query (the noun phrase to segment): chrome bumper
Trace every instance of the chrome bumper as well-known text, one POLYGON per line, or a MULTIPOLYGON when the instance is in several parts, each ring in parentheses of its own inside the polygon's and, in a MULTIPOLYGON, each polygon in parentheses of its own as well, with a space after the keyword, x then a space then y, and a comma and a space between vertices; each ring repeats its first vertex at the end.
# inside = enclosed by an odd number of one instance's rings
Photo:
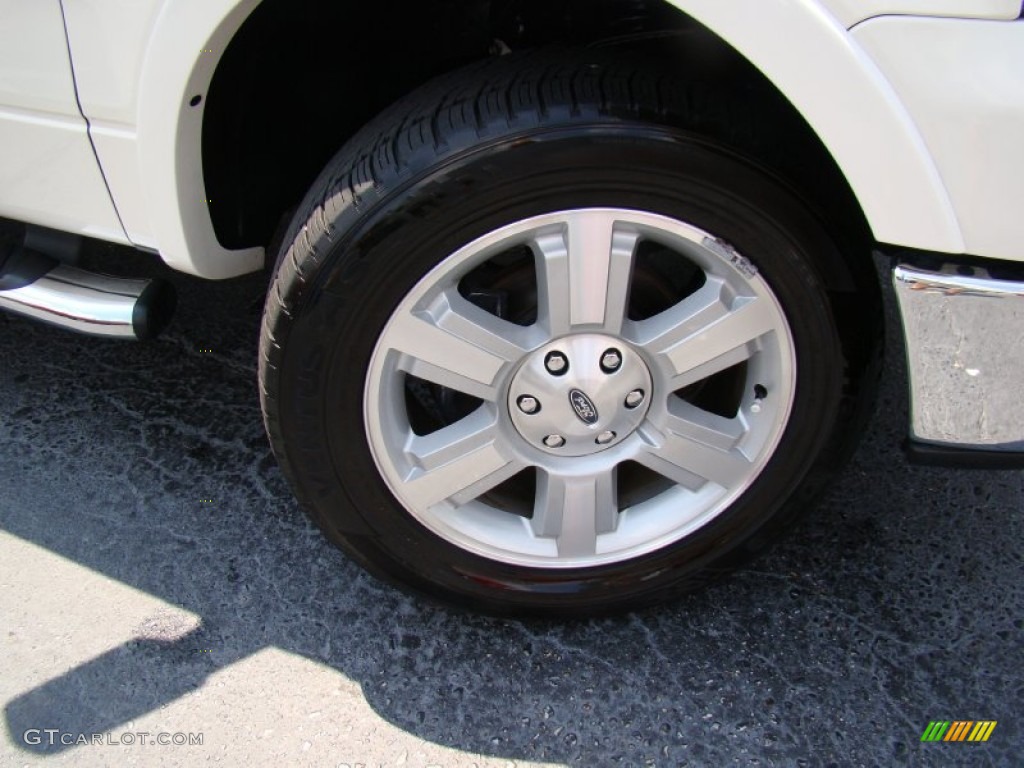
POLYGON ((906 341, 911 397, 911 439, 932 446, 995 452, 1024 452, 1024 410, 1021 396, 1024 379, 1024 281, 994 279, 979 268, 968 269, 975 274, 937 272, 903 264, 894 269, 893 278, 906 341))

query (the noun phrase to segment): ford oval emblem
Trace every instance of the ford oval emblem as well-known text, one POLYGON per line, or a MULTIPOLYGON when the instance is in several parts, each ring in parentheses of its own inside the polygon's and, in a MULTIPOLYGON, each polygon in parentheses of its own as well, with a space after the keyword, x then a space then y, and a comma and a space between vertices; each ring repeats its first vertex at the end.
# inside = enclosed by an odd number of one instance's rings
POLYGON ((589 426, 597 423, 599 416, 596 407, 589 397, 583 392, 577 389, 572 389, 569 393, 569 400, 576 414, 580 420, 589 426))

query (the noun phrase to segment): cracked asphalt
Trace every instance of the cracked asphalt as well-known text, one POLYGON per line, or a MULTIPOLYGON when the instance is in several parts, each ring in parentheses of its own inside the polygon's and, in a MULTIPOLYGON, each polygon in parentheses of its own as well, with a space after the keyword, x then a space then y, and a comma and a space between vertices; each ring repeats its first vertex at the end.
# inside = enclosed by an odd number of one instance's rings
POLYGON ((907 420, 903 352, 892 343, 878 409, 860 449, 836 485, 781 545, 730 580, 658 610, 588 623, 524 623, 454 613, 403 594, 372 579, 326 543, 295 503, 276 468, 262 429, 255 380, 258 323, 265 275, 212 284, 171 273, 144 255, 99 245, 86 257, 114 271, 169 275, 179 288, 180 311, 166 335, 145 345, 84 338, 14 317, 0 316, 0 701, 5 729, 0 758, 5 765, 224 765, 445 766, 568 765, 741 766, 1020 765, 1024 690, 1022 472, 910 468, 899 451, 907 420), (998 720, 987 744, 920 743, 926 724, 936 720, 998 720), (142 745, 140 734, 202 734, 202 745, 142 745))

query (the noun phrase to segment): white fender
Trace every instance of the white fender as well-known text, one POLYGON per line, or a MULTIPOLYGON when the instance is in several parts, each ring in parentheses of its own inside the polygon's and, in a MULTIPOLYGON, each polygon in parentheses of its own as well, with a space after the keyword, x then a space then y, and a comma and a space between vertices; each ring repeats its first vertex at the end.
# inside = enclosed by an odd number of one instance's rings
POLYGON ((726 40, 771 80, 805 118, 835 159, 857 198, 878 241, 943 252, 962 253, 966 249, 953 206, 933 160, 917 128, 886 78, 834 15, 817 0, 669 0, 673 4, 726 40))
POLYGON ((137 119, 138 153, 142 189, 146 200, 153 237, 162 257, 171 267, 209 278, 226 278, 257 270, 263 265, 264 249, 227 250, 218 245, 208 208, 202 170, 202 118, 209 86, 222 51, 260 0, 166 0, 150 34, 140 77, 137 119), (204 97, 197 106, 189 106, 194 96, 204 97))

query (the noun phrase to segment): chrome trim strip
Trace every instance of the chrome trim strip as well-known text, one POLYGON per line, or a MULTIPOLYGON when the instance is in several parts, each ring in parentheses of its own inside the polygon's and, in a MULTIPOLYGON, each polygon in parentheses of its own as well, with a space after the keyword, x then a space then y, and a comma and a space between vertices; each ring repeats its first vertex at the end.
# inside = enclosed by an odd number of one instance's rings
POLYGON ((1017 281, 997 280, 988 277, 968 276, 930 271, 902 265, 894 269, 894 280, 898 283, 909 283, 912 291, 925 291, 947 295, 967 295, 997 298, 1019 298, 1024 296, 1024 282, 1017 281))
POLYGON ((911 439, 931 444, 1001 451, 1024 451, 1024 410, 1021 406, 1021 384, 1024 377, 1024 282, 991 278, 975 267, 972 275, 932 271, 901 263, 892 274, 906 342, 911 400, 911 439))

